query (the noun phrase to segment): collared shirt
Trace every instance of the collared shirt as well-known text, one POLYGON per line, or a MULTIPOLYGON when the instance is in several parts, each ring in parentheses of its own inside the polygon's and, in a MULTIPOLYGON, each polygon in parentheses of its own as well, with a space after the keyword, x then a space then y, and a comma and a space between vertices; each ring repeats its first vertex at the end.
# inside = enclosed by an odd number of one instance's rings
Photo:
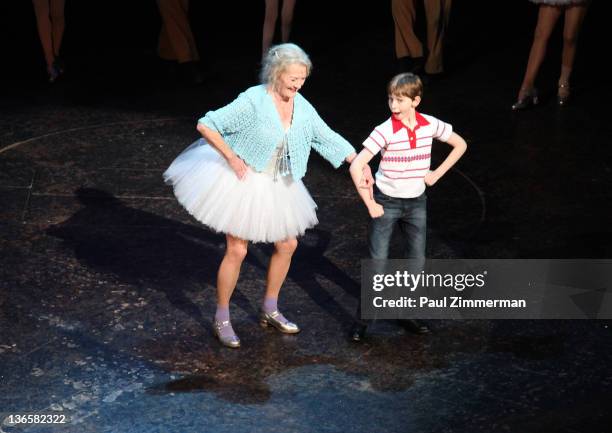
POLYGON ((405 198, 412 198, 420 196, 425 190, 424 176, 430 170, 431 148, 433 139, 445 142, 449 139, 452 133, 452 126, 434 117, 416 112, 416 126, 411 129, 395 118, 391 117, 375 128, 362 145, 373 154, 381 153, 381 160, 375 176, 377 187, 385 194, 392 197, 405 198))

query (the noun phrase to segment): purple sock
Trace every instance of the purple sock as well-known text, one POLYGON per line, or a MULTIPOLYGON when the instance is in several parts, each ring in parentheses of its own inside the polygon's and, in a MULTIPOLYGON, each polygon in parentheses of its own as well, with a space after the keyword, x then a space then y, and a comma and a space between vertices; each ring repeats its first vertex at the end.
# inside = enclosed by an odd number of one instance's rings
POLYGON ((218 330, 220 339, 229 339, 236 335, 229 321, 230 317, 229 316, 229 307, 221 307, 217 306, 215 317, 216 322, 218 322, 221 326, 218 330), (223 322, 226 322, 226 326, 223 326, 223 322))
POLYGON ((228 321, 230 320, 229 309, 229 307, 223 307, 217 306, 217 309, 215 315, 215 320, 219 322, 228 321))
POLYGON ((265 313, 271 313, 277 310, 277 298, 265 298, 264 301, 262 308, 265 313))

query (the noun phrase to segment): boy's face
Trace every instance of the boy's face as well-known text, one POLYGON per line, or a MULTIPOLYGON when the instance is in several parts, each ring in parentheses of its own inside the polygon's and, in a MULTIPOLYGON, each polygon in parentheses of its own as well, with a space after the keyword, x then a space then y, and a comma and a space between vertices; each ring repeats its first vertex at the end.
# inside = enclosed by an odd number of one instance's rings
POLYGON ((396 94, 390 94, 388 98, 388 102, 390 110, 394 118, 399 121, 408 120, 409 115, 414 112, 420 101, 420 97, 416 96, 414 99, 404 95, 396 94))

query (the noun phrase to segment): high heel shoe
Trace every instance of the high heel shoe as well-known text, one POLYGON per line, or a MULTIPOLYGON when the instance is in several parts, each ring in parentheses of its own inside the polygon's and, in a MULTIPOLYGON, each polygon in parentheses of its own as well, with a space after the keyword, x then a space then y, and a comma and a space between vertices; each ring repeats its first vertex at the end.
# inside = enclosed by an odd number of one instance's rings
POLYGON ((263 327, 272 326, 282 332, 291 334, 300 332, 300 328, 295 324, 289 321, 277 310, 270 313, 267 313, 263 311, 260 314, 260 325, 263 327))
POLYGON ((215 335, 218 339, 224 346, 232 348, 236 348, 240 347, 240 341, 233 329, 229 320, 225 321, 221 321, 213 320, 213 330, 215 335))
POLYGON ((515 111, 522 110, 538 104, 539 100, 537 92, 537 89, 533 88, 531 89, 521 90, 519 93, 519 98, 512 106, 512 110, 515 111))
POLYGON ((569 83, 565 82, 566 83, 559 83, 558 88, 557 102, 559 106, 563 106, 567 105, 571 95, 569 83))
POLYGON ((53 64, 47 67, 48 78, 48 83, 53 83, 59 78, 60 74, 60 72, 55 65, 56 64, 53 64))
POLYGON ((349 336, 351 341, 356 342, 358 343, 363 341, 365 338, 366 333, 367 329, 367 325, 360 323, 354 323, 351 329, 349 336))
POLYGON ((65 70, 65 64, 62 58, 58 56, 57 58, 56 56, 53 62, 53 65, 55 68, 59 73, 60 74, 64 74, 65 70))

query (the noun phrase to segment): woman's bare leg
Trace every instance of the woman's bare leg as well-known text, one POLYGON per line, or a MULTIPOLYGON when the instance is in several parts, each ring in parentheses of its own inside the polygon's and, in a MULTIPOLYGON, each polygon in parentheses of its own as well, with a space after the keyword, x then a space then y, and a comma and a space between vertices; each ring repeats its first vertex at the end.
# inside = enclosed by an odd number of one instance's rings
POLYGON ((52 35, 53 53, 55 57, 59 56, 61 45, 63 38, 65 26, 64 10, 65 4, 65 0, 50 0, 50 12, 52 31, 52 35))
POLYGON ((300 331, 299 327, 296 324, 289 321, 278 311, 277 301, 281 287, 287 275, 291 262, 292 256, 298 244, 297 239, 293 238, 287 240, 275 243, 275 251, 271 258, 267 278, 266 292, 262 308, 261 323, 264 327, 269 325, 273 326, 283 333, 296 333, 300 331))
POLYGON ((297 247, 298 243, 296 239, 292 238, 285 241, 275 242, 275 251, 271 258, 268 270, 267 279, 265 298, 267 300, 272 300, 277 301, 281 287, 287 275, 291 262, 292 256, 297 247))
POLYGON ((290 36, 296 0, 283 0, 282 8, 281 13, 281 32, 282 42, 288 42, 290 36))
POLYGON ((580 29, 582 25, 587 9, 587 5, 575 5, 567 8, 565 12, 565 19, 563 35, 563 43, 561 69, 559 84, 565 87, 559 89, 560 97, 563 92, 567 92, 565 96, 569 96, 569 86, 570 76, 572 71, 576 53, 577 42, 580 29))
POLYGON ((49 0, 33 0, 33 4, 36 17, 38 32, 47 66, 48 69, 52 67, 54 58, 52 35, 52 27, 50 17, 49 0))
POLYGON ((240 347, 240 342, 233 329, 230 322, 229 303, 233 292, 236 286, 240 271, 241 265, 247 253, 248 241, 227 234, 226 239, 227 243, 226 252, 219 268, 217 280, 217 305, 214 324, 214 331, 223 345, 231 347, 240 347))
POLYGON ((225 254, 218 271, 217 282, 217 308, 229 308, 229 304, 231 296, 236 286, 238 279, 242 263, 247 253, 248 241, 226 234, 226 241, 227 245, 225 254))
POLYGON ((518 99, 520 99, 533 89, 536 77, 540 67, 545 57, 548 43, 550 36, 563 9, 553 6, 541 5, 539 9, 538 19, 529 56, 526 71, 519 92, 518 99))
POLYGON ((277 17, 278 17, 278 0, 265 0, 265 15, 263 24, 262 39, 262 58, 266 54, 273 40, 277 17))

